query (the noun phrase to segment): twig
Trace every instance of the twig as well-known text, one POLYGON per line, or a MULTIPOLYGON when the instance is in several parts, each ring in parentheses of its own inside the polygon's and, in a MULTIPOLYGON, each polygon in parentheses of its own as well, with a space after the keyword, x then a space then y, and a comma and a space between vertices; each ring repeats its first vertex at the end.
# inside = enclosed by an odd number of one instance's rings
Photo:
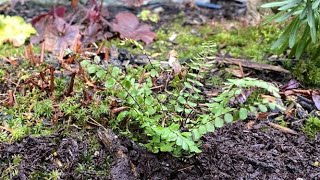
POLYGON ((239 65, 240 62, 241 64, 241 66, 244 67, 253 69, 258 70, 267 70, 284 73, 289 74, 291 72, 279 66, 270 65, 268 64, 258 63, 251 61, 243 59, 234 58, 216 57, 207 57, 206 59, 211 61, 207 63, 212 64, 219 62, 221 62, 227 64, 239 65))
POLYGON ((296 135, 299 134, 295 131, 289 128, 285 127, 282 126, 271 122, 269 122, 268 125, 285 133, 287 133, 296 135))

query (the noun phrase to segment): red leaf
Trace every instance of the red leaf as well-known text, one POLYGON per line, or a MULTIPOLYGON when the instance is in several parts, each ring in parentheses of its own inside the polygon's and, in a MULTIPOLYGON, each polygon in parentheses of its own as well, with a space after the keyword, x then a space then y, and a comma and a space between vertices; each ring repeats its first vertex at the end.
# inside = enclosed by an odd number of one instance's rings
POLYGON ((37 26, 35 25, 44 18, 48 18, 46 17, 50 16, 63 18, 67 9, 67 8, 63 6, 60 6, 52 9, 47 13, 42 14, 37 16, 34 18, 33 17, 32 24, 33 26, 37 26))
POLYGON ((62 51, 67 48, 74 48, 78 45, 77 44, 80 39, 80 31, 78 26, 74 25, 69 25, 64 19, 57 17, 55 18, 49 17, 46 19, 44 19, 38 22, 36 28, 38 32, 38 36, 35 36, 31 38, 31 42, 36 43, 38 43, 44 40, 46 50, 50 51, 56 54, 60 53, 62 51))
POLYGON ((138 18, 133 14, 129 12, 122 12, 118 14, 117 14, 111 26, 114 31, 120 33, 120 37, 123 38, 127 38, 137 40, 141 40, 145 42, 146 44, 150 44, 156 37, 156 33, 155 33, 150 30, 152 28, 148 25, 144 24, 140 25, 138 18))

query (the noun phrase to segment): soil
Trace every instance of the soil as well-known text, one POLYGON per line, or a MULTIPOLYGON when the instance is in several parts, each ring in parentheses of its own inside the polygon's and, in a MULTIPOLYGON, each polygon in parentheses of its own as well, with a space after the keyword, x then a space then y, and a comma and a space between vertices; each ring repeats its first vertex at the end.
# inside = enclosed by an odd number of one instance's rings
MULTIPOLYGON (((126 149, 122 151, 135 169, 125 169, 118 166, 118 172, 112 172, 117 174, 126 173, 134 171, 136 177, 132 176, 132 179, 237 179, 295 179, 299 178, 308 179, 320 179, 320 169, 317 165, 320 155, 320 148, 319 135, 316 139, 311 139, 302 134, 296 135, 285 134, 285 133, 268 126, 265 122, 257 122, 250 128, 247 122, 239 121, 216 131, 215 133, 209 134, 203 138, 203 153, 189 158, 175 158, 168 154, 152 154, 132 141, 125 138, 120 138, 121 146, 126 149)), ((26 137, 22 141, 12 144, 0 143, 0 158, 1 162, 8 162, 14 155, 22 155, 22 162, 19 166, 19 174, 12 179, 26 179, 31 171, 40 170, 52 170, 56 169, 63 170, 63 179, 85 179, 89 177, 92 179, 110 179, 110 177, 102 177, 92 172, 89 174, 80 174, 75 170, 79 162, 83 163, 81 158, 88 150, 88 142, 76 135, 80 132, 73 131, 71 137, 64 137, 59 133, 45 137, 26 137), (57 159, 64 165, 59 166, 57 159)), ((101 166, 105 157, 113 155, 106 147, 100 146, 93 165, 97 167, 101 166)), ((113 166, 119 165, 120 162, 113 162, 113 166)), ((0 170, 4 172, 4 167, 0 165, 0 170)), ((87 134, 87 136, 95 136, 95 134, 87 134)))

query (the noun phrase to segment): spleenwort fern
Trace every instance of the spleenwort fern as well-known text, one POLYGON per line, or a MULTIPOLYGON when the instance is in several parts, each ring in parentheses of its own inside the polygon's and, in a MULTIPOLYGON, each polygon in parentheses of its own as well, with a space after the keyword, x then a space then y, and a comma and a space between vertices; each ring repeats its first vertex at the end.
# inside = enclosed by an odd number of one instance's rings
POLYGON ((120 68, 111 66, 111 65, 106 68, 91 62, 88 60, 83 60, 80 65, 95 78, 104 82, 107 93, 120 101, 122 106, 127 108, 119 113, 110 123, 113 129, 118 129, 136 139, 139 135, 130 133, 131 129, 139 129, 145 137, 137 138, 143 141, 147 138, 146 148, 155 153, 160 152, 170 152, 177 156, 202 152, 199 147, 201 143, 200 139, 206 134, 210 132, 214 132, 216 128, 220 128, 227 124, 239 119, 246 119, 249 114, 255 114, 258 112, 265 112, 269 109, 281 108, 274 102, 259 100, 255 100, 255 103, 244 102, 239 104, 239 108, 232 107, 230 103, 246 89, 264 90, 276 98, 280 97, 278 89, 272 84, 259 80, 250 78, 238 79, 230 79, 225 85, 225 89, 219 96, 212 98, 209 102, 203 97, 201 89, 203 85, 200 81, 205 78, 201 72, 201 64, 191 62, 190 71, 186 74, 184 83, 177 84, 181 90, 173 92, 170 96, 164 97, 164 101, 159 99, 160 96, 152 91, 153 84, 151 77, 145 77, 143 82, 137 80, 135 75, 126 75, 122 73, 120 68), (199 108, 197 102, 202 101, 207 101, 207 108, 199 108))

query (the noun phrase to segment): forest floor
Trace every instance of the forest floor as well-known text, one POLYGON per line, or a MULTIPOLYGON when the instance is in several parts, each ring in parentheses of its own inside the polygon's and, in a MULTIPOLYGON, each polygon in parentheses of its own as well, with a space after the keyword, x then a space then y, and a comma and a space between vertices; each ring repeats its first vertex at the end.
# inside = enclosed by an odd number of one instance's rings
MULTIPOLYGON (((108 49, 117 48, 117 59, 121 64, 127 63, 140 71, 151 62, 168 60, 168 54, 172 49, 177 52, 181 66, 185 67, 200 54, 202 58, 200 64, 214 64, 201 81, 205 85, 202 91, 203 97, 215 97, 223 91, 224 83, 227 79, 248 77, 260 79, 273 84, 279 88, 282 102, 286 108, 283 112, 276 111, 262 112, 231 123, 227 123, 222 127, 201 137, 200 153, 176 157, 169 153, 163 152, 153 153, 145 147, 145 138, 134 134, 142 131, 135 126, 131 126, 126 122, 119 123, 112 120, 117 112, 113 110, 121 107, 118 102, 97 107, 90 104, 81 96, 93 96, 93 102, 102 100, 106 96, 99 91, 99 84, 96 79, 91 81, 73 75, 55 62, 56 58, 51 55, 45 55, 45 64, 53 64, 58 72, 55 76, 55 89, 52 93, 49 86, 42 86, 37 80, 41 71, 46 79, 50 79, 46 65, 36 67, 26 60, 24 47, 14 49, 9 45, 2 45, 0 60, 0 179, 299 179, 320 179, 320 148, 319 135, 320 125, 317 96, 313 95, 317 90, 295 85, 299 82, 291 80, 301 78, 294 75, 298 62, 286 60, 286 55, 276 55, 270 50, 270 46, 280 33, 281 25, 260 25, 250 26, 241 9, 229 7, 218 10, 200 9, 193 7, 179 7, 159 4, 163 11, 158 22, 149 22, 157 34, 157 39, 142 49, 138 48, 137 42, 125 41, 115 38, 103 43, 108 49), (73 92, 68 91, 70 81, 74 81, 73 92), (109 128, 116 132, 117 136, 109 132, 109 128), (10 89, 13 94, 14 100, 10 98, 10 89), (110 112, 105 112, 103 108, 109 108, 110 112), (95 119, 95 112, 99 118, 95 119)), ((16 7, 16 11, 2 10, 1 14, 20 15, 30 22, 33 17, 49 10, 49 8, 27 3, 16 7)), ((136 9, 129 9, 122 7, 108 7, 111 14, 124 10, 139 14, 142 10, 151 8, 147 6, 136 9)), ((156 93, 175 92, 173 85, 167 89, 151 88, 156 93)), ((180 113, 182 119, 191 119, 197 116, 180 113)), ((159 70, 157 81, 167 74, 159 70)), ((40 47, 34 46, 34 54, 40 54, 40 47)), ((124 66, 127 72, 136 72, 124 66)), ((200 114, 205 112, 194 107, 200 114)), ((203 100, 196 103, 199 107, 203 100)), ((175 84, 174 79, 169 80, 175 84)))

